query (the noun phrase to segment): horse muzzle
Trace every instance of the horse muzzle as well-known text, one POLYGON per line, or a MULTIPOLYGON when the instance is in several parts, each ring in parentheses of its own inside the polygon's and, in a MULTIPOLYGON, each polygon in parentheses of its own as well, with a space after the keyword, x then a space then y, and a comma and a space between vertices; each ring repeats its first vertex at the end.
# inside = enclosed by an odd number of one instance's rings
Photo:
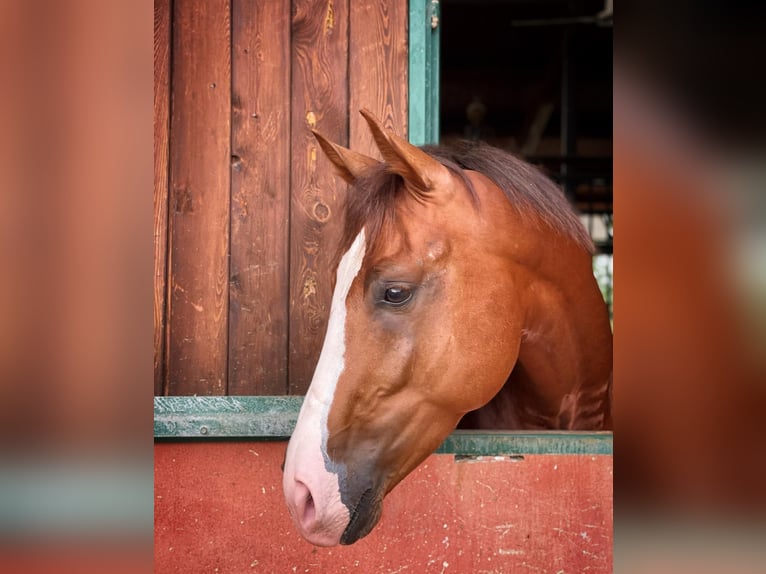
POLYGON ((344 545, 350 545, 362 538, 371 532, 380 519, 382 512, 382 492, 369 488, 362 493, 357 502, 350 510, 350 519, 340 539, 340 543, 344 545))
POLYGON ((302 537, 312 544, 319 546, 350 545, 370 533, 381 518, 385 488, 374 479, 375 475, 356 466, 350 468, 345 465, 329 462, 318 449, 307 452, 299 447, 294 451, 288 447, 283 476, 283 489, 288 510, 292 520, 302 537))
POLYGON ((304 539, 317 546, 350 545, 369 534, 379 521, 382 514, 382 491, 371 488, 364 490, 352 504, 348 494, 317 485, 309 486, 312 481, 305 481, 285 477, 284 484, 285 497, 290 515, 296 528, 304 539))

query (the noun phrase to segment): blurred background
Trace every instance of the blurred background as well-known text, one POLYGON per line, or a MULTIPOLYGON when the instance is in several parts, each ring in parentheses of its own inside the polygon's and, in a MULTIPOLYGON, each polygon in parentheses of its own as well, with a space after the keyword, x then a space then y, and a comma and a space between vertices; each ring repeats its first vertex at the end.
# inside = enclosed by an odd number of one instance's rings
POLYGON ((152 261, 152 2, 0 2, 0 373, 0 568, 8 572, 150 572, 152 567, 152 261))
MULTIPOLYGON (((582 209, 608 263, 600 273, 614 275, 615 389, 615 563, 619 572, 762 572, 766 559, 766 432, 766 126, 763 33, 765 5, 716 2, 618 2, 613 20, 610 2, 492 2, 479 22, 460 12, 467 3, 443 1, 444 17, 456 12, 463 29, 443 30, 442 138, 481 134, 544 165, 582 209), (473 34, 472 49, 450 54, 454 34, 473 34), (528 91, 505 90, 517 78, 532 78, 528 91)), ((0 563, 15 572, 65 572, 138 571, 151 568, 152 473, 152 3, 143 2, 0 3, 0 269, 0 563)))
POLYGON ((766 14, 763 5, 736 6, 721 2, 667 3, 619 3, 614 52, 614 182, 617 267, 615 318, 615 562, 621 570, 647 572, 762 572, 766 559, 763 543, 766 523, 766 438, 763 413, 766 406, 766 165, 766 85, 754 72, 766 56, 761 35, 766 14))

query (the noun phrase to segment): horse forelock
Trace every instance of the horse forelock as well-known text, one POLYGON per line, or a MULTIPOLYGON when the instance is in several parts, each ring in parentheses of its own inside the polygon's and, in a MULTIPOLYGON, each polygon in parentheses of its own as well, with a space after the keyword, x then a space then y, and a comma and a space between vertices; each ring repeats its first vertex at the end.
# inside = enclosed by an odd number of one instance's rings
MULTIPOLYGON (((363 228, 367 241, 367 253, 374 253, 394 224, 397 203, 406 192, 403 177, 393 172, 387 164, 382 163, 370 169, 349 186, 345 202, 343 230, 340 243, 334 259, 336 264, 351 245, 363 228)), ((474 201, 477 201, 477 196, 472 182, 458 165, 448 160, 442 161, 440 158, 441 163, 463 182, 474 201)))
POLYGON ((342 237, 335 256, 335 263, 339 261, 342 254, 346 252, 363 228, 365 232, 368 250, 377 243, 380 234, 387 221, 392 220, 396 196, 402 186, 402 178, 390 172, 387 165, 382 163, 370 169, 362 176, 356 179, 354 183, 350 185, 346 195, 342 237))

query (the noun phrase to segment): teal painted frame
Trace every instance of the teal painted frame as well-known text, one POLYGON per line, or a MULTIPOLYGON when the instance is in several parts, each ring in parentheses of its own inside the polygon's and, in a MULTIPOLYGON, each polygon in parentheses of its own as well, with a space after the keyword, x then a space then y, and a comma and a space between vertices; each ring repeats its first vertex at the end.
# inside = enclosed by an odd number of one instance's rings
POLYGON ((408 140, 415 145, 434 144, 439 143, 439 85, 440 9, 439 0, 409 0, 409 74, 408 105, 408 140))
MULTIPOLYGON (((292 433, 303 400, 303 396, 233 396, 197 397, 154 397, 154 439, 177 440, 181 439, 274 440, 287 440, 292 433)), ((533 432, 480 431, 454 431, 435 452, 468 456, 506 456, 536 454, 561 454, 612 455, 613 441, 611 432, 565 432, 557 431, 533 432)))

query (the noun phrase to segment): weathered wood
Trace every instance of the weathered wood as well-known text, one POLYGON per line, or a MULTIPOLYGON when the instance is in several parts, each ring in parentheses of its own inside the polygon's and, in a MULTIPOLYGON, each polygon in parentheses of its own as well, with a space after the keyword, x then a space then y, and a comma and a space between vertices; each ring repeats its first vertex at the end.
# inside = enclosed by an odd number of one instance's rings
POLYGON ((435 453, 453 454, 466 457, 519 456, 545 454, 568 455, 611 455, 613 451, 613 434, 608 431, 596 432, 562 431, 490 431, 456 430, 441 444, 435 453))
POLYGON ((408 11, 406 2, 391 2, 387 0, 361 0, 350 3, 349 46, 353 56, 349 59, 349 96, 350 146, 353 150, 376 157, 380 157, 367 124, 358 112, 362 108, 368 108, 388 127, 406 138, 407 132, 407 86, 408 70, 407 27, 408 11))
POLYGON ((234 0, 232 14, 232 77, 231 250, 230 269, 228 395, 283 394, 287 392, 288 275, 288 229, 290 184, 290 0, 263 2, 256 0, 234 0))
POLYGON ((323 159, 310 129, 315 127, 331 140, 346 145, 348 140, 348 4, 347 0, 297 0, 293 3, 292 34, 292 122, 291 126, 292 178, 290 293, 289 394, 303 394, 309 385, 325 333, 331 297, 331 263, 339 238, 340 227, 339 206, 345 186, 334 176, 329 162, 323 159))
POLYGON ((154 243, 153 319, 154 331, 154 395, 163 394, 165 339, 165 311, 167 267, 168 171, 169 110, 170 106, 170 67, 171 17, 170 0, 156 0, 154 4, 154 169, 154 206, 153 221, 154 243))
POLYGON ((219 442, 167 443, 155 443, 155 500, 154 556, 156 572, 272 572, 295 572, 442 573, 570 573, 607 574, 613 572, 613 543, 612 456, 586 456, 532 455, 517 459, 459 461, 449 455, 431 455, 384 499, 382 519, 368 536, 348 547, 318 548, 304 542, 289 519, 281 486, 284 442, 219 442))
MULTIPOLYGON (((405 133, 407 120, 407 11, 405 2, 307 0, 267 2, 235 0, 231 7, 231 32, 228 1, 177 0, 173 7, 172 117, 170 138, 170 190, 160 168, 169 147, 154 135, 158 149, 155 168, 155 394, 303 394, 310 381, 324 335, 331 296, 331 265, 340 233, 340 205, 345 189, 321 154, 309 129, 316 128, 336 142, 367 151, 375 154, 371 137, 357 110, 366 106, 399 132, 405 133), (162 233, 163 206, 170 211, 169 234, 162 233)), ((167 106, 155 115, 156 130, 167 129, 167 106)), ((169 58, 167 49, 155 51, 156 74, 162 58, 169 58)), ((170 0, 162 0, 155 9, 169 10, 170 0)))
POLYGON ((286 438, 290 436, 295 425, 303 398, 296 396, 270 396, 244 397, 155 397, 154 408, 154 438, 256 438, 286 438))
MULTIPOLYGON (((288 439, 292 433, 304 398, 299 396, 244 396, 240 397, 154 397, 154 437, 166 439, 206 438, 249 439, 288 439)), ((489 431, 455 430, 435 452, 469 456, 487 456, 545 454, 612 454, 612 432, 514 431, 489 431)))
POLYGON ((440 13, 439 4, 428 0, 410 0, 409 5, 409 84, 408 139, 416 145, 420 145, 439 142, 439 59, 440 27, 439 23, 440 13), (434 28, 433 23, 438 24, 434 28))
POLYGON ((167 350, 168 376, 167 387, 170 395, 210 395, 226 393, 230 163, 230 8, 228 0, 175 0, 174 6, 170 205, 168 326, 169 342, 167 350))

